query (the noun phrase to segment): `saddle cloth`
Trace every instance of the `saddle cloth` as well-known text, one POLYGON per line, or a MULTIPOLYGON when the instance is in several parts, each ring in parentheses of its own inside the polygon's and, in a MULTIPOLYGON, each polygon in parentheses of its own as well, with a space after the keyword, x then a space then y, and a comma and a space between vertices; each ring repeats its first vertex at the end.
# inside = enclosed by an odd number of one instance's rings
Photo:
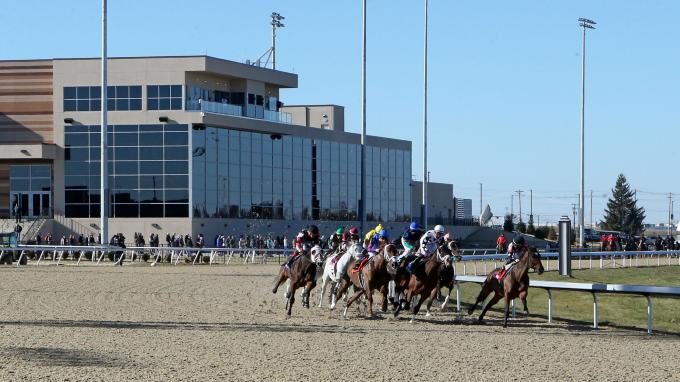
POLYGON ((352 271, 353 274, 361 270, 369 260, 368 256, 367 258, 362 259, 358 267, 353 268, 352 271))

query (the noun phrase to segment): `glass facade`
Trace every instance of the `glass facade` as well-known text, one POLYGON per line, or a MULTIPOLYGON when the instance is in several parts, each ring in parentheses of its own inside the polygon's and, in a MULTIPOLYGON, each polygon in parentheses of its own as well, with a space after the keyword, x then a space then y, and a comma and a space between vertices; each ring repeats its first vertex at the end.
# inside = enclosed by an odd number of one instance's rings
MULTIPOLYGON (((77 87, 63 87, 63 109, 65 112, 72 111, 101 111, 101 86, 79 86, 77 87)), ((107 86, 107 102, 109 111, 134 111, 141 110, 141 101, 142 95, 141 86, 107 86)))
MULTIPOLYGON (((274 135, 209 127, 195 127, 192 131, 192 157, 193 217, 210 218, 312 219, 317 220, 357 220, 360 194, 360 145, 289 136, 274 135)), ((367 146, 367 211, 369 220, 384 221, 407 221, 410 217, 410 151, 367 146)))
POLYGON ((147 110, 182 110, 182 85, 147 85, 147 110))
POLYGON ((11 216, 15 216, 14 211, 14 205, 17 204, 21 215, 25 217, 47 217, 51 215, 52 183, 52 169, 50 164, 32 164, 28 165, 10 165, 10 203, 9 208, 11 216))
MULTIPOLYGON (((114 217, 189 217, 189 147, 188 126, 180 124, 153 124, 149 125, 108 125, 109 190, 111 206, 109 216, 114 217)), ((94 125, 65 126, 65 216, 70 217, 100 217, 100 126, 94 125)))

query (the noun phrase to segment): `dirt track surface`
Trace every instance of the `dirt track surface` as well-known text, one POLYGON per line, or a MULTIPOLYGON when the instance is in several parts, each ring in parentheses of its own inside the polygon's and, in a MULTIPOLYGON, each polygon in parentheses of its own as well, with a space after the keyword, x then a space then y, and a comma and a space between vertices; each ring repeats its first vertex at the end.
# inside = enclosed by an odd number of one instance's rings
MULTIPOLYGON (((680 370, 674 358, 680 348, 680 337, 671 335, 648 336, 642 332, 608 328, 596 330, 562 323, 550 325, 540 318, 515 319, 508 329, 502 329, 499 314, 491 312, 485 325, 474 324, 471 318, 443 312, 426 319, 422 313, 413 325, 404 317, 395 321, 387 314, 368 321, 352 306, 350 320, 342 320, 324 308, 303 309, 296 300, 291 319, 285 319, 283 290, 272 296, 270 289, 277 266, 250 265, 218 266, 130 266, 122 267, 102 266, 31 266, 20 269, 0 268, 3 295, 0 299, 0 325, 4 331, 0 341, 0 381, 95 381, 341 381, 374 380, 380 381, 517 380, 556 381, 680 380, 680 370)), ((312 293, 312 305, 319 304, 317 288, 312 293)))

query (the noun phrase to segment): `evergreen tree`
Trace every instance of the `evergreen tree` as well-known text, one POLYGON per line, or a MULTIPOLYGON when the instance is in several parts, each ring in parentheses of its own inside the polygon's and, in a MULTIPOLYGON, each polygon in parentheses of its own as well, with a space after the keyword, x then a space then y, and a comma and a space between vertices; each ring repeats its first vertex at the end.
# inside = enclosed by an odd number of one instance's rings
POLYGON ((645 211, 643 207, 637 207, 637 203, 624 175, 620 173, 612 192, 612 197, 608 200, 605 212, 604 225, 607 229, 626 233, 632 235, 637 235, 641 233, 643 228, 642 224, 645 218, 645 211))
POLYGON ((514 226, 512 218, 513 217, 509 214, 505 215, 505 216, 503 228, 504 231, 511 232, 514 230, 514 226))

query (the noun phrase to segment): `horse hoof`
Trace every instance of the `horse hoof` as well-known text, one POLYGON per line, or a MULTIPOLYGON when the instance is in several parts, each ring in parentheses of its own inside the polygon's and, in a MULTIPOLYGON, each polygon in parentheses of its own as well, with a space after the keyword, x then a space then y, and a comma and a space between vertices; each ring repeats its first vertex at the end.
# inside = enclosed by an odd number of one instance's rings
POLYGON ((473 312, 473 310, 471 309, 468 310, 468 315, 471 315, 473 312))

